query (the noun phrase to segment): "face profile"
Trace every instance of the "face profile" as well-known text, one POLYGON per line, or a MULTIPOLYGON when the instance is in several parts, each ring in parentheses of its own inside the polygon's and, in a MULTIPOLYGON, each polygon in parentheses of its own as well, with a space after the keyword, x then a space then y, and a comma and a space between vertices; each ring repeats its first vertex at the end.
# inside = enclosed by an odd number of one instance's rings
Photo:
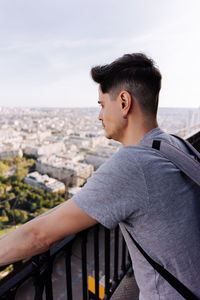
POLYGON ((114 100, 109 93, 103 93, 99 87, 99 100, 98 102, 101 106, 101 108, 98 119, 102 122, 102 125, 105 131, 106 137, 109 139, 113 139, 120 142, 124 131, 125 120, 123 119, 121 109, 121 105, 118 97, 114 100))

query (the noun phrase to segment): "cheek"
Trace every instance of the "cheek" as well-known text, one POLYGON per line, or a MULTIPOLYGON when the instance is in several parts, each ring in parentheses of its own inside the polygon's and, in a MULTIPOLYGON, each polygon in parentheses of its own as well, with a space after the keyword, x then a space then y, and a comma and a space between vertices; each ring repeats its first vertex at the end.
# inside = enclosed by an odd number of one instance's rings
POLYGON ((104 122, 108 123, 112 123, 117 124, 119 122, 120 118, 120 112, 117 105, 112 105, 108 106, 100 112, 101 114, 101 116, 104 121, 104 122))
POLYGON ((110 112, 112 116, 112 119, 117 122, 118 120, 119 122, 121 118, 121 114, 119 108, 118 110, 118 106, 114 106, 111 110, 111 112, 110 112))

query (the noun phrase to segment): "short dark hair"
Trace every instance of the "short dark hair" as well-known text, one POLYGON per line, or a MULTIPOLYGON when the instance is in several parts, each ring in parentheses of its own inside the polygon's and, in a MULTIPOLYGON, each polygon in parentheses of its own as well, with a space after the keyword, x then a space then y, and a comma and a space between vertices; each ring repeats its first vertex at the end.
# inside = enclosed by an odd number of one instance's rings
POLYGON ((157 110, 158 105, 159 93, 161 86, 161 80, 162 76, 159 70, 155 65, 154 61, 142 53, 134 53, 132 54, 126 54, 109 64, 102 66, 96 66, 91 69, 91 75, 94 81, 100 84, 101 91, 104 93, 116 93, 117 90, 118 94, 123 89, 129 92, 131 96, 136 98, 139 104, 142 111, 147 114, 151 115, 156 116, 157 110))

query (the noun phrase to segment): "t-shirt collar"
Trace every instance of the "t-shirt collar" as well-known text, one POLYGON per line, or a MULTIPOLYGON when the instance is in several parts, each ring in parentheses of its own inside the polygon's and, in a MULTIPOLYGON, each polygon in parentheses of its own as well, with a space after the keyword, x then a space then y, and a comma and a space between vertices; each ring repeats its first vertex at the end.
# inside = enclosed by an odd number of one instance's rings
POLYGON ((146 135, 141 139, 137 145, 139 145, 137 146, 141 145, 144 141, 149 140, 155 137, 156 136, 157 136, 163 133, 163 131, 158 127, 154 128, 152 130, 148 131, 146 135))

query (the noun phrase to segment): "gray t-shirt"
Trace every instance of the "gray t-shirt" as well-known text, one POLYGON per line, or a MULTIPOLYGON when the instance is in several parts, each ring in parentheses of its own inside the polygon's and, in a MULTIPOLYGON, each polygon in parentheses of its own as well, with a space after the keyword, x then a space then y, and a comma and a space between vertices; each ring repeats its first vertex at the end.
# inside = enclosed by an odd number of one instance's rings
POLYGON ((162 265, 196 294, 200 297, 200 261, 199 257, 200 251, 200 188, 167 159, 155 150, 141 145, 145 141, 157 138, 169 141, 184 151, 187 151, 182 143, 177 139, 156 128, 147 133, 137 146, 124 146, 94 173, 80 192, 74 196, 75 203, 89 215, 108 228, 112 229, 121 222, 121 228, 128 246, 132 261, 136 279, 140 290, 140 300, 176 300, 183 299, 151 266, 140 253, 124 230, 124 224, 129 231, 146 252, 156 261, 162 265))

